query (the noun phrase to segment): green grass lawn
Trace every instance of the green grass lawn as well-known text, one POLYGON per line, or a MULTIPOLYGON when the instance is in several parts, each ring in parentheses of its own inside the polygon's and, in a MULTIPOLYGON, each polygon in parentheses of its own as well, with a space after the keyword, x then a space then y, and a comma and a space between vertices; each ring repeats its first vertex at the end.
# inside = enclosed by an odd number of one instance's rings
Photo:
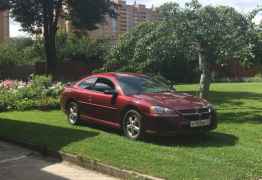
MULTIPOLYGON (((221 83, 217 84, 213 84, 211 88, 212 92, 210 100, 217 108, 219 114, 218 117, 220 121, 218 129, 205 136, 185 137, 171 137, 167 138, 155 137, 151 137, 142 142, 135 142, 127 139, 121 136, 115 131, 105 130, 84 125, 73 127, 67 124, 65 115, 59 111, 44 112, 38 111, 14 112, 0 113, 0 136, 7 137, 23 141, 28 141, 32 143, 46 145, 53 150, 61 150, 65 152, 79 155, 101 161, 115 166, 169 179, 216 179, 220 180, 229 179, 257 179, 262 176, 262 83, 232 83, 224 84, 221 83)), ((197 85, 181 85, 176 88, 180 91, 196 94, 197 85)))

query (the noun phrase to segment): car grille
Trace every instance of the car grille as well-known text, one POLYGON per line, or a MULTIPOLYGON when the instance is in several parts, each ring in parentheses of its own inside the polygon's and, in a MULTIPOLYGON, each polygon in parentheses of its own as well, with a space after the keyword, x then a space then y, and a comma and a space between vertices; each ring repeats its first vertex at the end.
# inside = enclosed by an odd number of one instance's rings
POLYGON ((211 114, 211 112, 209 108, 198 108, 200 109, 196 109, 182 110, 178 111, 183 115, 184 119, 191 121, 201 120, 208 119, 210 118, 211 114))

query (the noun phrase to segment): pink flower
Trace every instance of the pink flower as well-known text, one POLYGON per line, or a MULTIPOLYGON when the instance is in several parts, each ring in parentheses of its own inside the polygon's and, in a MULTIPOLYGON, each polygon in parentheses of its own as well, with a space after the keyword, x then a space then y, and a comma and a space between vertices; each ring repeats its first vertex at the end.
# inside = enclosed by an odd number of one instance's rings
POLYGON ((3 81, 3 88, 8 89, 14 88, 16 85, 15 81, 11 80, 7 80, 3 81))

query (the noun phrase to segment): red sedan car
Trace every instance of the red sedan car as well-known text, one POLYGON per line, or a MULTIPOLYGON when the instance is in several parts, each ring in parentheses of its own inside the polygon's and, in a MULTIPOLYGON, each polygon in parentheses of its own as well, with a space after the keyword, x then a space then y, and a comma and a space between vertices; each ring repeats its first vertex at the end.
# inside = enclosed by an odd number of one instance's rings
POLYGON ((115 128, 121 128, 126 136, 131 139, 138 139, 142 137, 145 132, 171 134, 169 133, 204 132, 209 131, 217 127, 216 113, 213 107, 206 100, 186 94, 176 92, 163 82, 142 74, 122 73, 104 73, 92 75, 83 79, 78 82, 64 88, 61 97, 61 107, 68 116, 69 122, 73 125, 77 124, 80 120, 84 120, 98 124, 109 126, 115 128))

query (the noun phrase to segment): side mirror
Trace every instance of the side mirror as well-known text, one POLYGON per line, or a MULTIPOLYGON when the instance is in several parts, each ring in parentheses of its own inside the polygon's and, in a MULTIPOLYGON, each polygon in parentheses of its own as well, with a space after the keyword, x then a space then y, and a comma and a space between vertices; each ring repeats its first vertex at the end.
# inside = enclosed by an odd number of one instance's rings
POLYGON ((67 87, 72 85, 72 83, 71 82, 67 82, 65 85, 66 87, 67 85, 67 87))
POLYGON ((105 90, 104 93, 105 94, 115 96, 117 95, 117 91, 113 89, 109 90, 105 90))

